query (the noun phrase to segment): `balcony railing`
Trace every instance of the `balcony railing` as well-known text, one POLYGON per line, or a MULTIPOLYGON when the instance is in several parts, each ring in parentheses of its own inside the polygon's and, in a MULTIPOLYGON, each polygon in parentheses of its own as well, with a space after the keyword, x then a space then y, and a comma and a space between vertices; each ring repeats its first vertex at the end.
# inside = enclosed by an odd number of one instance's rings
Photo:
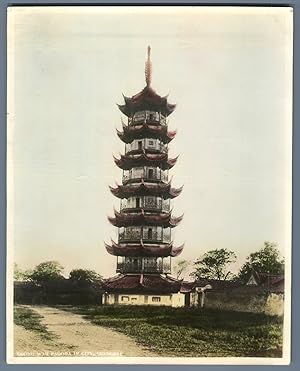
POLYGON ((158 171, 153 173, 149 175, 148 171, 143 171, 143 172, 136 174, 134 173, 130 174, 123 173, 123 175, 122 180, 124 184, 130 182, 138 182, 142 180, 153 182, 160 182, 158 181, 167 182, 168 180, 168 175, 162 172, 158 171))
POLYGON ((154 153, 167 153, 168 149, 167 145, 161 144, 153 146, 151 145, 144 145, 144 144, 140 146, 136 145, 132 145, 132 143, 130 144, 126 144, 125 153, 126 151, 126 154, 132 153, 130 154, 140 153, 144 150, 146 150, 150 151, 154 153))
POLYGON ((145 230, 143 234, 142 231, 127 231, 125 232, 120 232, 119 235, 119 241, 122 242, 136 242, 141 240, 142 238, 143 242, 157 242, 170 243, 171 241, 171 236, 170 234, 166 235, 161 234, 163 233, 158 233, 154 230, 151 235, 146 231, 145 230))
POLYGON ((142 272, 147 273, 171 273, 171 267, 169 262, 159 261, 151 264, 141 261, 143 260, 139 260, 135 262, 118 262, 117 265, 117 272, 124 273, 138 273, 142 272))
POLYGON ((146 211, 151 211, 166 212, 170 211, 170 206, 169 202, 162 202, 162 200, 154 201, 155 202, 146 199, 140 198, 140 203, 138 206, 134 201, 129 202, 126 200, 121 201, 121 208, 120 206, 121 211, 129 210, 139 210, 143 209, 146 211))
POLYGON ((136 125, 145 123, 152 124, 157 124, 166 125, 166 119, 163 115, 156 112, 146 111, 139 112, 137 112, 134 117, 130 118, 129 119, 128 121, 129 125, 136 125))

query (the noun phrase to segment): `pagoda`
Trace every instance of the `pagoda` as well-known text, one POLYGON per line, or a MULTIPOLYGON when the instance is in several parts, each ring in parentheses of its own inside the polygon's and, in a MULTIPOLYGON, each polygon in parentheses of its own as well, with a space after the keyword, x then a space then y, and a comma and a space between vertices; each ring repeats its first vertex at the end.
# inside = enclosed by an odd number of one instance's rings
POLYGON ((179 255, 183 249, 183 245, 174 247, 172 239, 172 231, 181 221, 183 216, 173 216, 171 211, 170 200, 175 198, 181 193, 182 188, 172 188, 169 178, 169 170, 176 164, 177 158, 168 158, 168 143, 174 139, 176 132, 168 130, 167 117, 175 110, 175 104, 170 104, 166 97, 162 97, 155 92, 151 86, 152 68, 150 57, 151 50, 148 46, 148 56, 145 66, 145 74, 146 86, 142 91, 131 97, 124 96, 124 105, 118 105, 120 110, 127 118, 127 124, 123 122, 123 131, 117 131, 118 136, 125 144, 125 153, 114 159, 115 164, 123 171, 122 184, 109 188, 113 195, 120 199, 120 210, 114 210, 114 217, 108 217, 110 223, 118 229, 118 242, 113 241, 105 246, 108 253, 117 257, 117 276, 104 280, 103 287, 106 291, 105 298, 105 304, 148 304, 180 306, 184 305, 184 295, 181 291, 183 282, 170 276, 171 272, 171 258, 179 255))

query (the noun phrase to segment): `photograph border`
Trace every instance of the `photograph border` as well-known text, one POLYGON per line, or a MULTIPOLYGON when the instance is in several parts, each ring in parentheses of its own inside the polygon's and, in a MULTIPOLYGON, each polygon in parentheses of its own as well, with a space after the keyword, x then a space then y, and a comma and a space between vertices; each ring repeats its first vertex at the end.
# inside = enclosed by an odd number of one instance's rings
MULTIPOLYGON (((0 158, 1 170, 5 170, 3 178, 5 181, 6 167, 6 127, 5 123, 6 119, 6 51, 6 8, 11 5, 15 6, 34 5, 38 6, 45 5, 87 5, 91 6, 96 5, 193 5, 227 5, 228 3, 220 1, 200 2, 191 2, 185 3, 173 1, 171 2, 150 1, 146 2, 135 2, 117 1, 111 2, 107 1, 103 2, 89 2, 89 4, 83 1, 62 2, 52 1, 37 1, 30 3, 20 0, 12 3, 4 1, 1 5, 1 12, 0 17, 1 27, 5 29, 1 34, 1 46, 5 52, 1 54, 1 64, 0 66, 2 87, 1 92, 3 95, 1 101, 1 111, 2 117, 0 131, 0 158)), ((293 120, 293 187, 293 226, 299 225, 299 220, 297 214, 299 211, 299 196, 295 191, 299 186, 299 171, 297 172, 297 165, 300 156, 297 150, 299 139, 299 129, 296 125, 297 108, 295 95, 297 91, 296 86, 297 73, 294 67, 294 95, 293 99, 294 103, 293 120)), ((2 283, 4 286, 4 297, 1 296, 1 300, 4 299, 2 308, 5 307, 5 265, 6 227, 6 185, 4 180, 1 184, 1 196, 0 200, 1 220, 3 227, 3 236, 1 231, 1 242, 3 258, 1 261, 1 272, 4 273, 2 283)), ((75 367, 71 362, 76 360, 76 364, 91 364, 93 363, 99 365, 99 360, 94 357, 85 358, 80 362, 72 357, 59 358, 59 362, 53 359, 54 362, 45 362, 45 357, 34 357, 34 363, 20 357, 20 362, 14 362, 14 364, 19 363, 23 365, 28 364, 63 364, 68 363, 70 366, 75 367)), ((298 25, 296 14, 296 10, 298 1, 292 2, 277 1, 269 2, 249 2, 245 3, 232 1, 229 5, 235 5, 250 6, 254 5, 265 6, 292 6, 294 9, 294 40, 296 40, 298 25)), ((201 364, 195 362, 194 366, 201 367, 205 365, 227 365, 240 365, 249 369, 250 365, 263 365, 264 361, 261 357, 258 364, 253 358, 253 363, 247 358, 247 365, 242 363, 243 358, 239 358, 237 363, 225 362, 229 360, 225 358, 220 358, 212 362, 206 362, 201 360, 201 364)), ((176 358, 176 363, 172 362, 154 362, 152 358, 146 359, 146 362, 139 363, 140 358, 131 357, 126 357, 130 362, 117 362, 114 364, 121 363, 125 368, 125 364, 132 365, 138 365, 145 364, 149 367, 148 365, 163 364, 172 365, 171 367, 182 364, 187 365, 192 365, 190 362, 186 363, 186 359, 176 358)), ((293 338, 300 332, 295 329, 299 328, 299 321, 297 320, 296 324, 292 323, 292 342, 291 346, 292 354, 292 360, 290 368, 293 368, 295 364, 299 364, 299 359, 297 363, 297 352, 295 352, 294 346, 298 342, 293 338)), ((299 251, 292 250, 292 260, 293 266, 292 273, 293 277, 292 282, 297 283, 295 262, 299 261, 299 251)), ((292 313, 296 312, 295 304, 299 309, 299 297, 295 294, 295 290, 300 290, 296 285, 292 285, 292 313)), ((298 246, 299 242, 296 228, 293 228, 292 235, 292 246, 298 246)), ((1 329, 4 333, 3 340, 5 337, 5 330, 6 324, 5 311, 1 311, 1 325, 1 329)), ((296 66, 299 58, 299 51, 295 44, 294 55, 294 66, 296 66)), ((5 354, 4 343, 1 349, 1 361, 6 359, 2 357, 5 354)), ((278 360, 283 360, 274 357, 274 364, 279 364, 278 360)), ((111 359, 106 362, 100 364, 111 364, 111 359)), ((287 364, 285 360, 280 364, 287 364)), ((269 364, 270 358, 266 358, 269 364)))

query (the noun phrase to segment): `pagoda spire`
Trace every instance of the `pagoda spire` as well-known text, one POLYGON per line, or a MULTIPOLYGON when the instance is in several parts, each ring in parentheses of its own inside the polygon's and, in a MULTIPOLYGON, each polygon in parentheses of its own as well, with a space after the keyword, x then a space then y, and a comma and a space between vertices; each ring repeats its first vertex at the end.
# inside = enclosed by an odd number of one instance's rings
POLYGON ((150 87, 151 82, 152 78, 152 63, 150 58, 151 56, 151 48, 152 47, 148 46, 147 51, 148 56, 147 60, 145 64, 145 79, 147 87, 150 87))

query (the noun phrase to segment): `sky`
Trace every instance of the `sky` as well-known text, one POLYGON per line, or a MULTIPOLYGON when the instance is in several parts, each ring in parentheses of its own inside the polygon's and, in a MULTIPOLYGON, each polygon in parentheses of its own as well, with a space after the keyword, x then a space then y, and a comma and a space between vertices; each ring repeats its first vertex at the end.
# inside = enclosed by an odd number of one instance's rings
POLYGON ((147 55, 147 46, 151 44, 153 69, 152 88, 162 96, 169 94, 168 101, 177 104, 176 110, 169 116, 169 129, 179 131, 170 145, 169 157, 180 156, 170 174, 174 187, 185 185, 181 195, 172 201, 173 214, 185 213, 183 221, 173 232, 174 244, 185 242, 185 249, 177 260, 186 259, 192 262, 209 250, 223 248, 233 250, 238 258, 232 269, 237 270, 249 254, 260 249, 265 241, 276 242, 282 255, 288 256, 290 251, 291 199, 291 143, 292 139, 291 88, 292 13, 289 8, 159 7, 58 7, 9 8, 8 129, 8 176, 9 252, 21 268, 26 269, 46 260, 58 260, 65 268, 65 275, 73 268, 92 269, 107 277, 115 274, 116 258, 105 252, 104 241, 117 240, 117 229, 106 220, 120 204, 107 187, 121 181, 122 171, 114 164, 112 156, 124 152, 124 144, 118 139, 115 129, 121 127, 121 113, 115 103, 123 103, 122 93, 131 97, 145 87, 144 67, 147 55))

